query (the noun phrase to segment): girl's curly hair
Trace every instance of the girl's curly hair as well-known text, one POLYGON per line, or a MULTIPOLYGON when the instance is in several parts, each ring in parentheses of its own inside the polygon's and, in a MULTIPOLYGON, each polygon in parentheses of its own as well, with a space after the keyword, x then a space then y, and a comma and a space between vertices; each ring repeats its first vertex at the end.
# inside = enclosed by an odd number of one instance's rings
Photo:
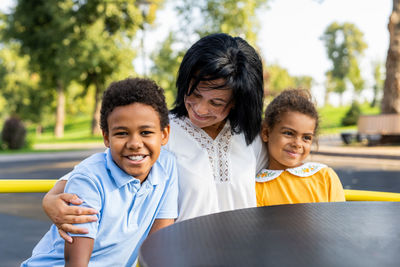
POLYGON ((264 123, 271 130, 277 123, 279 123, 284 113, 291 111, 298 112, 307 115, 316 120, 314 135, 317 135, 319 128, 319 116, 312 97, 308 90, 300 89, 288 89, 283 91, 276 97, 271 101, 267 108, 265 112, 264 123))

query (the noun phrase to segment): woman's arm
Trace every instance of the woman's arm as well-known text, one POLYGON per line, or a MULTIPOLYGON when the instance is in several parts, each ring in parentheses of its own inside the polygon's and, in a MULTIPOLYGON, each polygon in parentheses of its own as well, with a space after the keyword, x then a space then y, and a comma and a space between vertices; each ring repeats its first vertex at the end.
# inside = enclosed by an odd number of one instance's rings
POLYGON ((60 180, 55 185, 44 197, 42 202, 42 206, 45 212, 51 220, 57 227, 60 235, 67 242, 72 243, 72 238, 65 232, 69 232, 77 234, 87 234, 87 229, 72 225, 72 223, 81 223, 92 222, 97 220, 96 216, 86 216, 89 215, 97 214, 96 210, 90 208, 75 206, 70 206, 69 203, 76 205, 82 204, 82 201, 74 194, 63 193, 66 182, 65 180, 60 180))
POLYGON ((74 237, 72 243, 66 242, 64 252, 65 263, 65 267, 87 267, 90 260, 91 254, 93 250, 94 243, 94 239, 86 237, 74 237))

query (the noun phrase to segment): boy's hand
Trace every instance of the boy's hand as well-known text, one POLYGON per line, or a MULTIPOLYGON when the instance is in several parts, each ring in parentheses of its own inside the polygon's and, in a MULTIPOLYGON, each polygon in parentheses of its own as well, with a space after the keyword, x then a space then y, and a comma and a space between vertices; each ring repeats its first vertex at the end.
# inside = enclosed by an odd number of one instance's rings
POLYGON ((85 234, 88 232, 86 228, 82 228, 71 224, 76 224, 97 221, 97 216, 86 216, 89 215, 97 214, 97 211, 91 208, 82 207, 74 206, 68 206, 69 203, 77 205, 82 204, 82 200, 79 199, 76 195, 72 194, 63 193, 59 194, 52 194, 50 191, 44 198, 42 204, 44 210, 48 216, 54 223, 57 227, 60 235, 64 240, 70 243, 72 242, 72 238, 66 233, 69 232, 79 234, 85 234))

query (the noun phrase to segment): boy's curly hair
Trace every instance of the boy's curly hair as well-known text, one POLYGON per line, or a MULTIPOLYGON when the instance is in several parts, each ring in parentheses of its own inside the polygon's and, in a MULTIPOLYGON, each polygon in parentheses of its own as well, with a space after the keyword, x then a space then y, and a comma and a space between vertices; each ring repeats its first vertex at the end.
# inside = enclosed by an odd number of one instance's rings
POLYGON ((149 79, 137 78, 128 78, 124 80, 112 82, 103 94, 100 116, 100 128, 106 133, 108 133, 108 127, 107 118, 116 107, 128 105, 135 103, 142 103, 151 106, 157 112, 159 116, 161 129, 163 129, 169 124, 168 109, 165 101, 164 90, 153 81, 149 79))
POLYGON ((273 99, 267 107, 265 112, 264 123, 271 130, 276 124, 280 122, 281 118, 285 113, 290 111, 299 112, 303 114, 307 115, 314 119, 315 119, 316 123, 314 133, 316 136, 319 129, 319 116, 310 93, 308 90, 300 89, 286 89, 273 99))

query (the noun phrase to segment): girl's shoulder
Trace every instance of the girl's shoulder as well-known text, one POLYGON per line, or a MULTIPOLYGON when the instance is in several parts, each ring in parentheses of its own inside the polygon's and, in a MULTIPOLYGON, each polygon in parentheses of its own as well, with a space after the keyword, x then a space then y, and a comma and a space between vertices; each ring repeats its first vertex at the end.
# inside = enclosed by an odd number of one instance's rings
POLYGON ((324 164, 315 162, 307 162, 298 167, 281 170, 274 170, 264 169, 259 172, 256 177, 256 182, 265 182, 270 181, 277 178, 285 171, 286 171, 291 174, 298 177, 309 177, 315 174, 324 169, 328 168, 328 166, 324 164))

